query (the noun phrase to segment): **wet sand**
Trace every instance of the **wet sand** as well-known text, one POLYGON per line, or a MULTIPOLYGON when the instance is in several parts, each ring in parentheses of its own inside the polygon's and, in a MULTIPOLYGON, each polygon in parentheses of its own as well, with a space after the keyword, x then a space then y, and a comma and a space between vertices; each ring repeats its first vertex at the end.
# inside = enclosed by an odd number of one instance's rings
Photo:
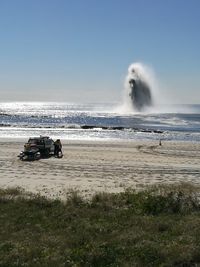
POLYGON ((147 185, 180 182, 190 182, 194 184, 200 184, 200 144, 189 142, 163 142, 161 147, 157 142, 138 141, 122 142, 99 142, 93 141, 89 142, 83 141, 65 141, 63 148, 64 158, 58 159, 53 157, 36 161, 21 161, 16 157, 22 149, 25 140, 12 140, 6 139, 0 142, 0 188, 13 187, 20 186, 31 192, 40 193, 49 197, 63 197, 72 190, 78 190, 87 197, 99 191, 114 192, 119 192, 128 187, 139 189, 147 185))

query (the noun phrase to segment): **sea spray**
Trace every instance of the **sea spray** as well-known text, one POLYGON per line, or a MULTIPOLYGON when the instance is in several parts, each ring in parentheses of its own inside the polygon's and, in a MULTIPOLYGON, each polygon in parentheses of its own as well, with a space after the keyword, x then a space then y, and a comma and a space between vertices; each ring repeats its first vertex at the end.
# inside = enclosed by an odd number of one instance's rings
POLYGON ((154 93, 153 95, 154 80, 155 80, 153 72, 149 67, 141 63, 134 63, 130 65, 128 69, 128 73, 125 79, 125 102, 127 105, 129 110, 131 107, 133 110, 141 112, 141 111, 145 111, 146 108, 151 107, 154 105, 154 93))
POLYGON ((189 106, 185 105, 176 105, 170 104, 175 101, 178 102, 178 99, 172 100, 167 90, 163 90, 163 86, 160 85, 153 69, 153 68, 143 63, 138 62, 131 64, 128 68, 128 72, 125 78, 123 94, 123 105, 118 109, 119 113, 144 113, 148 114, 153 113, 194 113, 195 111, 194 107, 189 106))

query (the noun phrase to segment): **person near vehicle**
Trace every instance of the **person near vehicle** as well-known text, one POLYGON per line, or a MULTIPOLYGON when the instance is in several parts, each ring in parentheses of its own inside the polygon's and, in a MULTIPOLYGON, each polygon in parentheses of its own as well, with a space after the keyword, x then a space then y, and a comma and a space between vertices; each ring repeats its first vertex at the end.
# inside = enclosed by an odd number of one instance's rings
POLYGON ((62 145, 60 139, 57 139, 54 143, 55 147, 54 150, 54 154, 55 156, 59 156, 59 153, 60 151, 62 156, 62 145))

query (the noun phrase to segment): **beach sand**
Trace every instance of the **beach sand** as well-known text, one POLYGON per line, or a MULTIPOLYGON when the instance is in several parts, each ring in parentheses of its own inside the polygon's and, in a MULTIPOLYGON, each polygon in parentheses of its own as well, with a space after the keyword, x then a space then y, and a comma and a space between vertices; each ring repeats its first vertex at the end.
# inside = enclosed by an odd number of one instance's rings
POLYGON ((162 146, 159 146, 158 142, 136 141, 123 142, 103 141, 99 142, 93 141, 65 141, 63 148, 64 157, 60 159, 53 157, 36 161, 21 161, 16 157, 23 148, 24 140, 12 140, 6 139, 0 142, 0 187, 3 188, 20 186, 29 191, 51 197, 64 197, 72 190, 78 190, 87 197, 99 191, 112 192, 119 192, 128 187, 139 189, 147 185, 180 182, 189 182, 196 184, 200 184, 200 144, 189 142, 173 142, 163 141, 162 146))

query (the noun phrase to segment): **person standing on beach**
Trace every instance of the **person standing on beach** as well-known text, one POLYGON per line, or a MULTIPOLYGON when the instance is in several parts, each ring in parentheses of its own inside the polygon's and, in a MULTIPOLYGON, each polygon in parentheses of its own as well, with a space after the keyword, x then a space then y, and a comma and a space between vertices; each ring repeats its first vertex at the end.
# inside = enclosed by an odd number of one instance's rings
POLYGON ((58 157, 59 157, 59 153, 60 151, 62 156, 63 155, 62 152, 62 145, 60 139, 57 139, 54 143, 55 148, 54 149, 54 155, 58 157))

